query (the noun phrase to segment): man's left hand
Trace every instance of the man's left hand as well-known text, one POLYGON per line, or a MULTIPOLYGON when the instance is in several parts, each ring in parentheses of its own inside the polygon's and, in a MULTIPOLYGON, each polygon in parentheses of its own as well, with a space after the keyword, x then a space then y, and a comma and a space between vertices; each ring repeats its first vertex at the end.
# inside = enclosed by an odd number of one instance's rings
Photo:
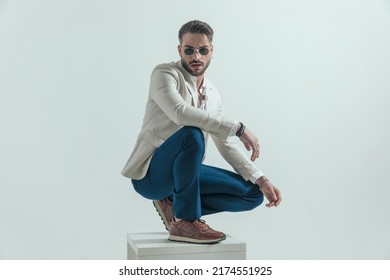
POLYGON ((278 206, 281 203, 282 199, 280 190, 275 186, 264 176, 263 176, 256 180, 256 184, 259 186, 260 190, 264 195, 267 198, 268 202, 266 205, 268 207, 278 206))

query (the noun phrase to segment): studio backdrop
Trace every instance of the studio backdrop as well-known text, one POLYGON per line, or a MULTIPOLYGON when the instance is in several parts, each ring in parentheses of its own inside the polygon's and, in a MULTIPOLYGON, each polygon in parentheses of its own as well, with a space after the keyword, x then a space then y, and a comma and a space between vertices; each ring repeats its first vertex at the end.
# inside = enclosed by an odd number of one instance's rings
MULTIPOLYGON (((283 203, 277 208, 269 209, 264 206, 245 213, 223 213, 205 217, 206 221, 215 228, 246 242, 248 259, 390 259, 389 195, 390 137, 389 125, 390 83, 390 2, 383 0, 341 0, 320 1, 302 0, 194 1, 55 0, 19 1, 1 0, 0 8, 0 259, 126 259, 126 233, 164 231, 162 224, 151 202, 136 194, 129 179, 119 175, 132 149, 142 122, 151 71, 157 64, 179 60, 177 30, 187 21, 197 19, 210 23, 214 30, 214 57, 206 75, 222 93, 226 116, 243 122, 259 137, 262 151, 256 165, 282 191, 283 203)), ((230 169, 210 142, 207 153, 206 163, 230 169)))

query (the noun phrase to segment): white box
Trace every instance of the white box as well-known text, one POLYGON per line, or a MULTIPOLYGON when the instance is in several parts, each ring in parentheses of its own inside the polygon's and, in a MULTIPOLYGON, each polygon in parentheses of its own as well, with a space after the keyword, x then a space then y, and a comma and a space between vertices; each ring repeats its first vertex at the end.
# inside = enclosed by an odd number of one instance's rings
POLYGON ((127 240, 128 260, 177 260, 181 259, 188 260, 245 260, 246 258, 246 243, 245 243, 227 235, 225 240, 215 244, 193 244, 191 243, 168 241, 169 232, 152 232, 150 233, 131 233, 127 234, 127 240))

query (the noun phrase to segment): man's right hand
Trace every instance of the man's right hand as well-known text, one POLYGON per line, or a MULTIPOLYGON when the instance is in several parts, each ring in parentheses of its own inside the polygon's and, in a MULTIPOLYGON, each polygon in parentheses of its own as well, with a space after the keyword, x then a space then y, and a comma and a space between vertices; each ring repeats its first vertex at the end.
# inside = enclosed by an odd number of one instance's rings
POLYGON ((252 151, 251 160, 253 162, 258 158, 260 154, 260 150, 259 141, 257 137, 247 128, 245 128, 245 130, 243 134, 239 137, 240 141, 244 144, 245 147, 248 151, 252 151))

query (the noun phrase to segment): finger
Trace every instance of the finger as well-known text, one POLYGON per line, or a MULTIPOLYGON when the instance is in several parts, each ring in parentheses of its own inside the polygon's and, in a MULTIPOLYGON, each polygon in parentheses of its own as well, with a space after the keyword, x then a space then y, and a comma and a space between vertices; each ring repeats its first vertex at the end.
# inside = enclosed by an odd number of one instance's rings
POLYGON ((275 202, 269 202, 271 203, 267 203, 266 206, 269 208, 274 206, 275 202))
POLYGON ((252 147, 253 152, 252 153, 251 160, 254 161, 259 157, 259 144, 257 143, 258 144, 254 144, 252 147))
POLYGON ((281 197, 280 192, 277 188, 275 188, 275 192, 276 198, 272 198, 272 195, 269 199, 267 195, 267 199, 269 200, 269 204, 268 202, 267 207, 271 207, 273 206, 277 207, 281 202, 282 201, 281 197))
POLYGON ((256 152, 257 151, 253 150, 251 156, 251 161, 254 161, 256 158, 256 152))
POLYGON ((252 161, 255 161, 259 156, 259 152, 256 148, 256 150, 253 150, 251 158, 252 161))
MULTIPOLYGON (((270 207, 274 206, 275 202, 275 201, 269 191, 267 189, 267 191, 263 191, 264 196, 265 196, 268 201, 269 202, 265 205, 268 207, 270 207)), ((264 190, 264 188, 262 189, 264 190)))
POLYGON ((271 207, 274 206, 275 202, 274 200, 266 198, 268 199, 268 203, 266 205, 267 207, 271 207))
POLYGON ((249 151, 251 150, 251 146, 247 143, 244 144, 246 149, 249 151))
POLYGON ((273 199, 272 196, 268 195, 270 194, 268 193, 264 196, 267 198, 268 202, 265 206, 270 207, 277 206, 276 204, 278 203, 278 199, 273 199))
POLYGON ((278 197, 275 192, 274 188, 271 188, 269 194, 271 198, 271 199, 268 200, 272 201, 277 201, 278 199, 278 197))
POLYGON ((275 206, 281 205, 280 204, 282 200, 282 198, 279 190, 277 190, 277 194, 278 198, 275 204, 275 206))
POLYGON ((254 146, 254 150, 256 151, 255 156, 257 158, 258 158, 260 154, 260 150, 259 143, 256 143, 254 146))

